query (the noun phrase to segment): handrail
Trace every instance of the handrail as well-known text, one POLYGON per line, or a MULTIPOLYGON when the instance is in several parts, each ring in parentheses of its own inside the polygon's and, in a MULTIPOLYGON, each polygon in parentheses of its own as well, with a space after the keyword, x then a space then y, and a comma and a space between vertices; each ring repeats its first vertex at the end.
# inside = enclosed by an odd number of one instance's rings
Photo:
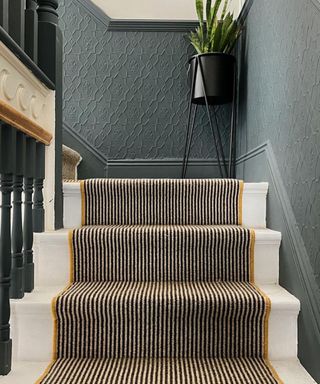
POLYGON ((52 90, 55 90, 55 85, 47 76, 34 62, 22 49, 11 37, 0 25, 0 41, 10 49, 13 54, 37 77, 46 87, 52 90))
POLYGON ((49 145, 52 139, 52 134, 44 129, 39 125, 18 111, 13 108, 8 104, 0 100, 0 120, 4 121, 27 135, 46 145, 49 145))

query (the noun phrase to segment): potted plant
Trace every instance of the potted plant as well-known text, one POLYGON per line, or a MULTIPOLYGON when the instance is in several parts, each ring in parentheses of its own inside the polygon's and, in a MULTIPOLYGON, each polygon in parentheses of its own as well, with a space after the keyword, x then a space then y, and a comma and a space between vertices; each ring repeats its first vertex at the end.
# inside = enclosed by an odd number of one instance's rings
POLYGON ((190 59, 190 76, 194 81, 192 100, 194 104, 204 104, 205 100, 204 89, 202 81, 201 68, 207 96, 208 103, 217 105, 231 102, 233 99, 233 94, 236 58, 231 54, 241 29, 236 20, 234 20, 233 14, 227 11, 229 0, 216 0, 212 6, 212 0, 207 0, 206 5, 206 17, 204 20, 204 7, 203 0, 196 0, 196 8, 199 24, 195 31, 190 33, 189 38, 191 43, 198 53, 190 59), (223 2, 223 7, 221 8, 223 2))

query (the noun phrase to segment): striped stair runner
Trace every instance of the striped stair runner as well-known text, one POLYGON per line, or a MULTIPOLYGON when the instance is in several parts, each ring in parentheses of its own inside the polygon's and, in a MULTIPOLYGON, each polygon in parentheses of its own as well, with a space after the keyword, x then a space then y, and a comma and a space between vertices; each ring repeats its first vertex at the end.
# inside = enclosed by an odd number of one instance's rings
POLYGON ((254 231, 241 227, 242 215, 241 209, 243 182, 234 180, 103 180, 82 181, 82 213, 83 227, 70 231, 71 281, 68 287, 53 300, 53 308, 55 328, 53 361, 38 382, 44 384, 132 384, 210 384, 282 383, 268 360, 268 321, 270 310, 270 300, 254 283, 254 231))

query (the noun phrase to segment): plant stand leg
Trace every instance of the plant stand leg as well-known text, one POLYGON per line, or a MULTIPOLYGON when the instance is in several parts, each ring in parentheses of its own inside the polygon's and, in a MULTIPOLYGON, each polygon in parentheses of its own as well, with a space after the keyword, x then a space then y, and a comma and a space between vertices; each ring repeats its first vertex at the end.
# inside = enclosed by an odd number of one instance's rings
POLYGON ((187 168, 188 164, 191 146, 191 142, 192 144, 194 130, 195 122, 196 114, 197 116, 198 105, 196 105, 194 111, 191 124, 190 126, 190 130, 189 139, 188 143, 186 143, 186 152, 185 156, 184 165, 182 176, 183 179, 187 178, 186 177, 187 168))
POLYGON ((230 134, 230 141, 229 156, 229 160, 228 177, 230 178, 234 178, 235 176, 235 144, 236 126, 237 98, 236 87, 237 81, 237 77, 238 69, 237 71, 237 66, 236 64, 235 70, 233 88, 233 94, 234 96, 232 104, 232 113, 231 117, 230 134))
MULTIPOLYGON (((217 139, 222 160, 224 171, 226 175, 227 178, 228 176, 228 171, 227 162, 225 156, 220 132, 218 119, 216 110, 214 107, 214 114, 216 126, 217 132, 217 139)), ((213 129, 212 127, 211 129, 213 129)))
POLYGON ((189 101, 188 112, 188 113, 187 134, 184 152, 183 163, 182 170, 182 174, 181 176, 183 180, 185 177, 187 167, 188 159, 188 148, 190 147, 191 139, 190 141, 191 126, 191 122, 192 104, 192 100, 194 92, 195 86, 196 76, 197 72, 198 62, 196 62, 195 68, 193 74, 191 90, 189 101))
MULTIPOLYGON (((213 135, 215 147, 217 155, 218 164, 220 172, 220 174, 222 178, 224 177, 220 156, 218 143, 215 131, 212 122, 209 106, 205 83, 204 78, 202 65, 201 60, 197 56, 197 61, 200 69, 201 79, 202 83, 203 91, 205 97, 205 101, 208 118, 211 130, 213 135)), ((222 156, 224 157, 224 155, 222 152, 222 156)))

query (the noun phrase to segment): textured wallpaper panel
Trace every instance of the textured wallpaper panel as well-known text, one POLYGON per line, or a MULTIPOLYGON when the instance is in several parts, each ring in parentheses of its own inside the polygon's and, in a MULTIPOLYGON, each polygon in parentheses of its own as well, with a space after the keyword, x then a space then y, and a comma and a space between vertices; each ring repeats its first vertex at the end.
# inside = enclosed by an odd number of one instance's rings
POLYGON ((244 153, 270 139, 294 212, 295 216, 311 261, 317 281, 320 286, 320 160, 320 9, 310 0, 275 0, 263 1, 255 0, 248 18, 246 36, 245 61, 242 73, 242 84, 240 116, 241 135, 239 142, 240 152, 244 153))
MULTIPOLYGON (((75 132, 108 158, 129 159, 139 158, 143 159, 182 158, 186 131, 188 99, 187 62, 191 52, 184 32, 108 32, 108 27, 75 0, 62 0, 60 9, 61 23, 64 39, 64 121, 75 132)), ((211 133, 206 116, 202 108, 197 122, 194 141, 191 152, 191 158, 215 158, 211 133)), ((227 130, 229 126, 230 111, 228 107, 219 110, 219 120, 224 128, 222 134, 224 143, 227 147, 227 130)))

